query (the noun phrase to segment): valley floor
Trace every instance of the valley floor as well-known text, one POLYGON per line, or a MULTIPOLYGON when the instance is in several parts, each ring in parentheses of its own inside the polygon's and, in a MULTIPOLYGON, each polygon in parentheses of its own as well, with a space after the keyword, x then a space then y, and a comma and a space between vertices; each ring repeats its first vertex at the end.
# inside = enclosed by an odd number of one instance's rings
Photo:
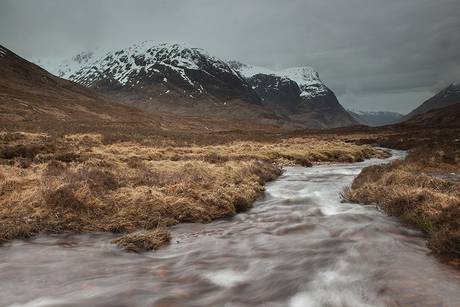
POLYGON ((170 239, 165 227, 184 222, 209 222, 215 219, 232 216, 249 208, 259 195, 264 194, 264 183, 277 178, 282 172, 282 167, 292 165, 310 166, 323 163, 350 163, 374 157, 385 158, 390 154, 367 144, 410 151, 405 160, 386 165, 366 168, 342 194, 346 201, 375 205, 389 214, 401 218, 405 224, 425 230, 429 236, 427 244, 436 253, 460 254, 460 182, 460 149, 457 127, 434 128, 405 126, 370 127, 360 126, 323 130, 310 129, 268 133, 237 130, 202 133, 169 132, 128 124, 90 126, 65 124, 59 130, 52 126, 21 123, 22 129, 4 125, 0 140, 0 242, 47 233, 76 233, 102 231, 124 234, 136 232, 122 237, 114 243, 137 252, 157 248, 170 239))
POLYGON ((390 156, 388 152, 363 145, 353 145, 337 139, 325 139, 306 136, 283 137, 279 136, 254 137, 236 137, 222 134, 203 136, 152 136, 144 139, 110 134, 86 133, 54 133, 2 132, 0 138, 0 243, 15 239, 28 237, 44 233, 77 233, 97 231, 123 233, 142 232, 123 237, 115 242, 127 249, 139 252, 157 248, 171 238, 163 228, 184 222, 209 222, 215 219, 229 217, 250 207, 259 195, 263 194, 265 182, 273 180, 282 173, 280 165, 299 165, 308 166, 320 162, 355 162, 374 157, 383 158, 390 156))

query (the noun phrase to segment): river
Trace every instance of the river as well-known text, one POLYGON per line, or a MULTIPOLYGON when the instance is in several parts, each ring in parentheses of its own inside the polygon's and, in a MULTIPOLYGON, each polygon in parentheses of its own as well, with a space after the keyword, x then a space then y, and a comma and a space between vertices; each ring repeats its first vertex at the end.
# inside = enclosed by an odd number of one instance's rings
MULTIPOLYGON (((325 165, 308 168, 287 166, 283 175, 266 185, 266 194, 257 201, 252 209, 235 217, 216 221, 210 224, 183 224, 172 227, 173 242, 158 251, 141 254, 124 252, 108 242, 117 236, 109 234, 96 234, 43 236, 24 241, 14 241, 0 246, 0 306, 226 306, 230 307, 245 306, 460 306, 460 273, 451 266, 444 265, 426 249, 424 233, 401 226, 399 221, 384 214, 372 207, 341 202, 338 192, 356 176, 364 166, 383 161, 374 159, 359 163, 344 165, 325 165)), ((403 156, 402 152, 394 151, 394 156, 385 162, 403 156)))

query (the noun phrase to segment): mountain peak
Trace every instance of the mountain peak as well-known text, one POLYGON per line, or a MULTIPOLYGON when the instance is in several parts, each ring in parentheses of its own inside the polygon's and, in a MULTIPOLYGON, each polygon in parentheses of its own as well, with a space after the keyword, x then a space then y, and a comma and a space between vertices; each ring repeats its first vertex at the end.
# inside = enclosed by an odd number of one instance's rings
POLYGON ((310 67, 293 67, 295 68, 290 68, 280 71, 279 74, 289 78, 294 81, 298 83, 300 85, 322 84, 322 82, 317 71, 310 67))
POLYGON ((258 74, 262 74, 271 75, 288 78, 298 83, 299 85, 304 84, 322 83, 317 72, 313 68, 305 66, 306 67, 295 67, 286 69, 279 71, 274 71, 263 67, 259 67, 248 64, 243 63, 236 61, 227 61, 227 62, 231 68, 237 71, 245 77, 248 78, 252 77, 258 74))
POLYGON ((370 116, 391 116, 399 118, 403 116, 404 115, 396 112, 386 111, 365 111, 352 108, 347 108, 345 109, 349 112, 352 112, 359 115, 370 116))
POLYGON ((142 71, 154 71, 154 66, 159 65, 166 66, 180 73, 187 82, 192 86, 195 84, 185 75, 184 69, 195 70, 204 70, 211 74, 214 69, 231 73, 231 70, 226 63, 216 58, 202 49, 187 44, 174 41, 159 43, 152 41, 145 41, 141 43, 133 45, 117 51, 108 53, 102 58, 91 63, 69 76, 69 79, 86 85, 91 86, 93 81, 101 75, 105 77, 109 77, 123 85, 127 83, 131 75, 140 73, 142 71))
POLYGON ((453 83, 442 90, 435 95, 424 102, 418 107, 400 119, 398 122, 403 122, 408 120, 416 115, 422 114, 434 109, 444 108, 453 104, 460 103, 460 86, 453 83))
POLYGON ((234 61, 228 61, 229 66, 240 74, 256 92, 262 100, 264 106, 286 116, 296 123, 305 126, 317 128, 329 128, 333 127, 353 125, 358 123, 342 107, 333 93, 323 83, 319 77, 319 75, 312 67, 298 67, 290 68, 279 71, 273 71, 268 69, 234 61))
POLYGON ((214 115, 273 124, 277 124, 281 117, 272 111, 265 109, 256 93, 252 90, 244 80, 223 61, 203 50, 182 42, 172 41, 159 43, 154 41, 146 41, 116 51, 110 52, 75 71, 67 78, 91 89, 118 99, 126 104, 163 115, 214 115))
POLYGON ((451 84, 436 94, 436 96, 449 97, 454 97, 454 99, 458 99, 458 97, 460 94, 460 83, 453 83, 451 84))
POLYGON ((282 81, 293 81, 297 83, 301 92, 300 95, 304 97, 314 97, 325 94, 328 90, 319 77, 319 75, 313 68, 305 66, 306 67, 295 67, 286 69, 279 71, 273 71, 263 67, 259 67, 235 61, 228 61, 229 66, 236 71, 241 74, 244 78, 249 79, 254 77, 260 74, 278 77, 282 81))
POLYGON ((73 64, 89 59, 84 66, 67 75, 69 79, 101 93, 111 96, 127 104, 162 115, 216 115, 266 123, 286 125, 292 127, 306 127, 325 128, 356 124, 355 120, 342 108, 334 94, 322 83, 317 72, 312 67, 297 67, 276 71, 237 62, 222 61, 202 49, 181 42, 173 41, 159 43, 150 40, 108 53, 99 59, 95 56, 83 54, 73 59, 73 64))

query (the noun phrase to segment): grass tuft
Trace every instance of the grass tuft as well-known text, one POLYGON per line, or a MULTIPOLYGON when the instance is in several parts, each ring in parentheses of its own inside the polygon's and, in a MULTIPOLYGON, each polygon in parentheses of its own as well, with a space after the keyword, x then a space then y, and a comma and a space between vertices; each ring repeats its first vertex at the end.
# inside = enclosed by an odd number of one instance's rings
POLYGON ((170 233, 161 228, 159 228, 152 231, 127 235, 111 241, 112 244, 115 244, 124 249, 130 251, 137 253, 141 253, 150 251, 155 250, 164 245, 168 243, 171 239, 170 233))
POLYGON ((45 201, 47 206, 54 210, 65 211, 69 210, 74 211, 79 211, 84 207, 83 202, 78 199, 74 192, 72 188, 68 186, 62 186, 55 190, 47 192, 44 196, 45 201))

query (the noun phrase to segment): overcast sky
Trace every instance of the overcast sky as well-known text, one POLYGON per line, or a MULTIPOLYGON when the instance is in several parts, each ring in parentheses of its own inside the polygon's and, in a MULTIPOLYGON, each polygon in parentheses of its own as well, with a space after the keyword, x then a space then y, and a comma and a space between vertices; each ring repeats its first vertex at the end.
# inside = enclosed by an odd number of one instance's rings
POLYGON ((318 71, 323 82, 334 91, 342 105, 363 110, 380 110, 407 113, 449 84, 460 81, 460 0, 235 0, 128 0, 0 0, 0 44, 27 59, 48 61, 69 58, 81 52, 99 48, 108 51, 117 50, 146 40, 165 41, 181 41, 201 48, 221 59, 239 61, 276 70, 298 66, 310 66, 318 71))

